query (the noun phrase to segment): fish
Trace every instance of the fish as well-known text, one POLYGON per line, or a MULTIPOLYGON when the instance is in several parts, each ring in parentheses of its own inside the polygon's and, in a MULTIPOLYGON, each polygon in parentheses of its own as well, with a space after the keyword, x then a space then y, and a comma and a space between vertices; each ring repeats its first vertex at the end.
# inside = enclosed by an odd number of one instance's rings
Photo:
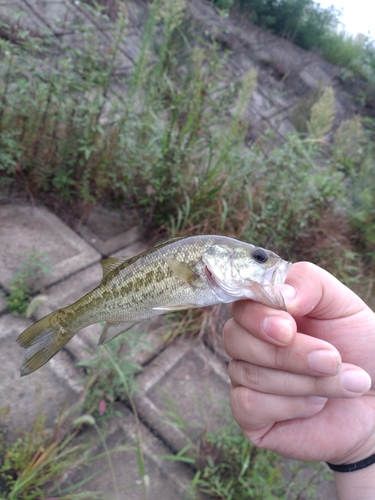
POLYGON ((102 345, 126 331, 142 320, 170 312, 203 307, 247 299, 251 299, 277 309, 285 309, 285 303, 279 288, 284 282, 291 263, 284 260, 271 251, 226 236, 214 235, 199 235, 172 239, 158 245, 138 255, 128 258, 108 258, 101 261, 103 280, 97 287, 69 306, 56 310, 30 326, 17 337, 16 342, 26 350, 21 369, 21 376, 28 375, 41 367, 60 351, 80 330, 92 324, 106 322, 98 343, 102 345))

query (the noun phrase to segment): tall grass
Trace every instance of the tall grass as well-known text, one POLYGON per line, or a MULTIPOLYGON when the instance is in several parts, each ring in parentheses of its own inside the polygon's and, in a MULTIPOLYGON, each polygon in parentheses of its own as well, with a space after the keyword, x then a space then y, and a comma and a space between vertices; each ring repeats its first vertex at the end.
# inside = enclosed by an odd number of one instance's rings
MULTIPOLYGON (((359 229, 357 221, 365 222, 372 212, 365 190, 357 186, 358 182, 343 183, 344 173, 337 155, 331 160, 325 138, 333 126, 333 89, 325 88, 311 106, 303 135, 293 134, 281 146, 272 134, 261 137, 249 147, 243 145, 248 126, 243 115, 257 82, 256 71, 251 71, 241 80, 235 80, 226 73, 226 54, 210 39, 203 37, 189 21, 185 1, 155 0, 149 7, 149 13, 132 69, 125 74, 118 69, 124 62, 123 44, 129 34, 127 11, 121 8, 112 27, 110 44, 103 49, 101 38, 86 24, 68 27, 79 34, 82 41, 79 46, 70 46, 68 40, 51 38, 2 22, 0 45, 2 63, 0 67, 0 181, 3 186, 43 198, 46 203, 64 203, 64 207, 86 213, 98 202, 138 208, 144 223, 173 235, 183 233, 221 232, 274 248, 290 258, 300 258, 301 239, 318 225, 323 212, 335 218, 336 210, 348 197, 353 203, 351 220, 360 238, 371 241, 370 233, 359 229), (363 197, 351 195, 360 188, 363 197), (357 209, 359 197, 364 213, 357 209)), ((364 180, 369 174, 373 156, 368 147, 369 166, 356 165, 364 180)), ((94 10, 90 14, 103 16, 94 10)))
MULTIPOLYGON (((0 45, 2 53, 0 100, 0 171, 3 184, 15 180, 27 191, 61 199, 71 205, 78 202, 86 206, 115 198, 117 203, 125 202, 143 209, 150 222, 160 224, 167 222, 169 215, 186 195, 193 179, 201 197, 202 189, 212 177, 212 152, 219 145, 209 128, 213 122, 224 118, 236 96, 234 91, 220 85, 220 75, 225 59, 218 54, 214 44, 207 42, 191 51, 189 36, 180 32, 185 4, 158 1, 151 5, 139 52, 130 76, 119 75, 115 69, 120 62, 120 47, 127 28, 126 16, 120 16, 114 27, 112 45, 102 53, 99 37, 91 33, 90 27, 82 25, 69 28, 80 32, 83 41, 80 48, 72 48, 62 40, 60 44, 19 31, 17 43, 2 39, 0 45)), ((3 30, 11 29, 3 23, 3 30)))

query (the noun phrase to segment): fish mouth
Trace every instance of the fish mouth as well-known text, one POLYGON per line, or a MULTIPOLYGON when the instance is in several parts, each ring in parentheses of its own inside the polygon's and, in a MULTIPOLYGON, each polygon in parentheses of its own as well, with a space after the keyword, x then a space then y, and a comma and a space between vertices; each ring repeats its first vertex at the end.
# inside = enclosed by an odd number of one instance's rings
POLYGON ((213 290, 222 302, 230 303, 238 300, 251 299, 262 303, 276 309, 286 310, 284 299, 279 289, 284 283, 288 272, 292 264, 289 262, 281 260, 280 262, 266 271, 262 284, 255 281, 250 281, 246 283, 235 283, 227 284, 219 280, 206 264, 204 267, 204 271, 208 284, 213 290))
POLYGON ((264 278, 264 282, 273 286, 278 287, 282 286, 285 281, 290 268, 293 264, 290 262, 282 260, 277 264, 266 271, 264 278))

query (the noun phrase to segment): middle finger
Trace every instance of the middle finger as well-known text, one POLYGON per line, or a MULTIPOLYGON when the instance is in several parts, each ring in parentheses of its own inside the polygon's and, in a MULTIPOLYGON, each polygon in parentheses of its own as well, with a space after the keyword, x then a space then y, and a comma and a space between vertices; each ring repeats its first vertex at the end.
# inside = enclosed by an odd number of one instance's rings
POLYGON ((231 319, 226 324, 223 331, 223 344, 226 351, 231 358, 244 361, 260 366, 301 374, 319 376, 332 376, 338 373, 341 365, 341 358, 339 353, 332 345, 325 341, 299 333, 297 333, 293 342, 289 345, 281 347, 267 342, 253 336, 235 321, 231 319))

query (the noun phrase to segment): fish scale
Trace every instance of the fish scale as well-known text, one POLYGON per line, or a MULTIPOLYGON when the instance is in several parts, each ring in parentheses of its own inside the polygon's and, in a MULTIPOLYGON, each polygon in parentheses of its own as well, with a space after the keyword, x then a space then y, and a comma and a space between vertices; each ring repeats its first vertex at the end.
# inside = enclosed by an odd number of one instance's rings
POLYGON ((21 375, 26 375, 38 369, 59 351, 82 328, 98 322, 107 322, 98 343, 103 344, 119 335, 141 320, 169 312, 196 307, 203 307, 223 302, 228 303, 249 298, 277 308, 285 308, 283 299, 278 289, 284 282, 290 264, 272 252, 225 236, 201 235, 170 240, 134 257, 121 259, 108 258, 102 261, 103 277, 101 284, 71 305, 54 312, 27 328, 17 339, 18 344, 27 350, 21 368, 21 375))

